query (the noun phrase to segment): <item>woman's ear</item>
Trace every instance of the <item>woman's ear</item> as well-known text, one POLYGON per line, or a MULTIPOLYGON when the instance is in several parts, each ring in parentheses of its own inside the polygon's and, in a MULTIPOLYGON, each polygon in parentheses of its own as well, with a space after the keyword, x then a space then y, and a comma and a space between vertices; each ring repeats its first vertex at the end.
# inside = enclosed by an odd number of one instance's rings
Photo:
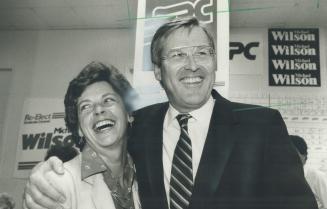
POLYGON ((131 123, 134 121, 134 117, 130 115, 127 116, 127 120, 130 124, 131 123))

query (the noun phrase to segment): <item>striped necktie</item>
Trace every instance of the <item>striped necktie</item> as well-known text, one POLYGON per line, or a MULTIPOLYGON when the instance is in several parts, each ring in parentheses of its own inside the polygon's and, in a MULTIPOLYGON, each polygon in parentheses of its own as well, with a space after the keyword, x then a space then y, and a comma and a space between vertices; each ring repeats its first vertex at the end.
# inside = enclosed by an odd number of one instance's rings
POLYGON ((172 164, 170 184, 170 209, 186 209, 188 206, 191 198, 193 187, 193 182, 192 159, 192 144, 190 138, 188 134, 188 125, 187 127, 188 120, 192 116, 188 114, 181 114, 175 117, 178 121, 181 128, 181 133, 176 147, 174 153, 172 164))

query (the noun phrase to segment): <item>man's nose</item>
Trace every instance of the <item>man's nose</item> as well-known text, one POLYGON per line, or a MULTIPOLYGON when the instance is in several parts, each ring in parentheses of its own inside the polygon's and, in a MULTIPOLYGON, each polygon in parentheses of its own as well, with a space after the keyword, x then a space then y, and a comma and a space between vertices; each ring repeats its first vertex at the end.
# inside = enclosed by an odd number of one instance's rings
POLYGON ((187 57, 187 67, 189 70, 196 71, 198 68, 198 66, 194 57, 192 54, 189 54, 187 57))
POLYGON ((96 115, 100 115, 104 113, 105 113, 105 109, 103 108, 101 104, 96 104, 94 107, 94 114, 96 115))

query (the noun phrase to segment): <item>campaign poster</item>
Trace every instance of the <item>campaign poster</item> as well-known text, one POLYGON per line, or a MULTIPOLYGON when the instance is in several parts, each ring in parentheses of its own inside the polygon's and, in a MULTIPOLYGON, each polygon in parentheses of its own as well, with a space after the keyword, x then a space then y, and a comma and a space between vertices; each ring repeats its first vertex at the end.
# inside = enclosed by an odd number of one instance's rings
POLYGON ((47 150, 53 145, 70 146, 75 146, 72 138, 65 125, 64 118, 64 106, 63 99, 32 98, 25 100, 23 108, 22 116, 19 128, 17 150, 14 177, 19 178, 24 178, 28 177, 30 170, 39 162, 43 160, 46 155, 47 150))
POLYGON ((319 39, 319 29, 313 28, 293 28, 291 29, 273 28, 268 30, 269 58, 269 86, 289 86, 312 87, 321 87, 320 70, 320 62, 319 39))
POLYGON ((228 74, 228 56, 224 57, 228 52, 229 18, 227 11, 222 9, 220 13, 218 8, 228 7, 228 0, 224 1, 206 0, 164 0, 139 0, 138 3, 136 38, 134 66, 134 75, 133 80, 134 86, 137 90, 141 98, 140 99, 139 107, 141 107, 156 103, 162 102, 167 100, 166 95, 159 83, 154 77, 153 66, 151 60, 150 47, 153 36, 158 28, 165 23, 175 18, 178 18, 186 16, 196 16, 202 24, 206 25, 209 31, 214 38, 217 46, 217 37, 223 37, 224 41, 219 42, 220 50, 225 49, 222 54, 217 50, 218 63, 222 66, 217 72, 219 71, 219 76, 216 76, 216 86, 227 86, 228 74), (221 31, 221 35, 217 34, 217 28, 223 27, 225 31, 221 31), (222 16, 221 20, 225 20, 223 25, 218 23, 219 16, 222 16), (221 55, 226 61, 219 62, 221 55))

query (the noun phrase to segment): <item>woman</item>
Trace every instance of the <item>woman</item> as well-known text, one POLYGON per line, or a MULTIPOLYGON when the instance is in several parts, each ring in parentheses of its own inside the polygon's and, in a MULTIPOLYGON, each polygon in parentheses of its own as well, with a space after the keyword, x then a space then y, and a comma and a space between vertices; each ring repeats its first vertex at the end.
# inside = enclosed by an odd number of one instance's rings
POLYGON ((63 205, 64 208, 82 208, 89 209, 93 208, 120 209, 136 209, 140 208, 134 166, 132 160, 127 151, 128 123, 131 123, 133 119, 128 113, 132 111, 131 98, 133 90, 128 81, 112 66, 108 67, 101 63, 96 62, 92 62, 83 69, 76 78, 70 82, 65 98, 65 111, 66 115, 65 119, 67 127, 71 132, 74 140, 81 151, 79 155, 64 164, 66 171, 63 176, 56 175, 52 172, 47 174, 54 184, 61 186, 62 191, 66 196, 66 201, 63 205))

